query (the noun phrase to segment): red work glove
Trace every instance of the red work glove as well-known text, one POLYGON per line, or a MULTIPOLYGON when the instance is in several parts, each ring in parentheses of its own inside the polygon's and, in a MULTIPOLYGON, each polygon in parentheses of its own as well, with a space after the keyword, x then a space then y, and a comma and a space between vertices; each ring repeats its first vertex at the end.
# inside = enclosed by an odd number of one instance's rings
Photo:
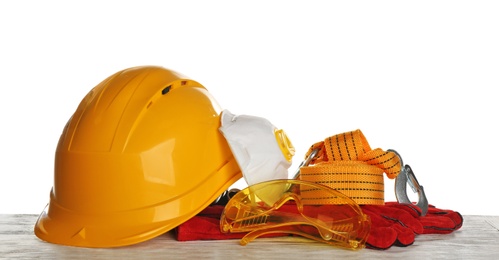
POLYGON ((382 205, 362 205, 361 208, 364 214, 370 215, 371 221, 371 230, 366 243, 368 248, 377 249, 387 249, 394 245, 397 246, 408 246, 414 243, 415 237, 415 232, 422 232, 423 228, 420 222, 415 217, 404 210, 393 207, 390 207, 382 205))
POLYGON ((395 202, 387 202, 386 205, 388 207, 397 208, 405 211, 410 214, 420 222, 424 229, 420 233, 414 230, 416 234, 447 234, 452 232, 461 228, 463 223, 463 217, 459 212, 445 209, 440 209, 430 204, 426 216, 421 216, 421 210, 416 206, 412 204, 402 204, 395 202))
POLYGON ((388 202, 384 205, 362 205, 361 208, 365 214, 369 215, 371 219, 371 231, 367 241, 368 248, 379 249, 387 249, 393 245, 398 246, 407 246, 413 243, 417 234, 448 234, 462 227, 463 219, 460 213, 455 211, 439 209, 430 204, 427 214, 421 217, 421 210, 416 206, 412 204, 403 204, 396 202, 388 202))

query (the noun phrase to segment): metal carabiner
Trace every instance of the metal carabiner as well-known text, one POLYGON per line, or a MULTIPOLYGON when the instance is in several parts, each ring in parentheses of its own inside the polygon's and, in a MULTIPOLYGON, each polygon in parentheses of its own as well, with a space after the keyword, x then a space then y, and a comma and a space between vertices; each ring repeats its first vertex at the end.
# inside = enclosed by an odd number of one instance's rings
POLYGON ((424 216, 427 214, 428 208, 428 201, 423 188, 419 183, 412 169, 409 165, 404 165, 402 158, 398 152, 391 149, 387 151, 393 152, 399 157, 402 168, 401 171, 395 180, 395 194, 398 202, 401 203, 413 204, 408 197, 406 188, 408 183, 411 188, 413 192, 418 194, 418 201, 416 204, 421 210, 421 215, 424 216))

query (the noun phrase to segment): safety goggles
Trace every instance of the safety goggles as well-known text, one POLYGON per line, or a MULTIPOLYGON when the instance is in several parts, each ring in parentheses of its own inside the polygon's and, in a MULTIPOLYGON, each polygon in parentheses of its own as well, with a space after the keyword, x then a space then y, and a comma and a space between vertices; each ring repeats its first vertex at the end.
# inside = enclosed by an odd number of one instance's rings
POLYGON ((359 206, 351 199, 339 192, 324 185, 293 179, 283 179, 258 183, 250 186, 238 192, 228 202, 221 217, 221 232, 228 233, 248 232, 240 241, 241 245, 245 245, 261 235, 283 234, 297 235, 336 246, 354 250, 363 248, 370 230, 370 220, 368 216, 363 214, 359 206), (326 199, 331 204, 325 204, 326 199))

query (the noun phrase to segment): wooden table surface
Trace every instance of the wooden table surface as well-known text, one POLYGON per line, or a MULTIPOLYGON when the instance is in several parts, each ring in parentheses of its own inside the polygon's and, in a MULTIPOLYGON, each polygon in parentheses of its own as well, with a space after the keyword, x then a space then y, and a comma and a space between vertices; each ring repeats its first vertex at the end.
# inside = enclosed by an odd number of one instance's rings
POLYGON ((239 245, 238 240, 177 242, 171 233, 167 233, 156 238, 133 246, 109 249, 93 249, 64 246, 47 243, 40 240, 33 234, 33 228, 37 215, 10 215, 2 214, 0 218, 0 259, 151 259, 225 259, 229 260, 248 259, 375 259, 499 259, 499 216, 464 216, 464 225, 460 230, 448 235, 418 235, 414 244, 408 247, 395 247, 382 251, 367 249, 355 251, 346 250, 310 240, 295 237, 259 238, 245 246, 239 245))

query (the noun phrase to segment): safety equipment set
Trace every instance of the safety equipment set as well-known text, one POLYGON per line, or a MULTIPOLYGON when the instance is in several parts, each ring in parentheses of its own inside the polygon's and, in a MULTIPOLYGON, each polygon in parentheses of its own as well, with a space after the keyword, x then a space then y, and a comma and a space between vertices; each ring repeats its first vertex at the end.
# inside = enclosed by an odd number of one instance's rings
POLYGON ((204 86, 174 71, 156 66, 140 66, 126 69, 113 74, 95 87, 85 96, 63 130, 55 154, 54 183, 48 204, 35 223, 35 235, 45 241, 57 244, 84 247, 117 247, 139 243, 173 230, 179 241, 225 239, 239 239, 243 246, 258 237, 295 236, 311 239, 335 246, 354 250, 363 248, 386 249, 392 246, 410 246, 418 234, 447 234, 459 229, 464 221, 457 211, 440 209, 428 204, 423 188, 418 182, 412 170, 394 150, 371 149, 363 133, 359 130, 334 135, 312 145, 292 179, 288 179, 288 172, 295 150, 287 134, 262 117, 233 114, 221 108, 204 86), (395 181, 397 202, 384 202, 384 174, 395 181), (412 203, 406 193, 407 183, 419 195, 418 203, 412 203), (241 190, 227 190, 242 177, 249 186, 241 190))

